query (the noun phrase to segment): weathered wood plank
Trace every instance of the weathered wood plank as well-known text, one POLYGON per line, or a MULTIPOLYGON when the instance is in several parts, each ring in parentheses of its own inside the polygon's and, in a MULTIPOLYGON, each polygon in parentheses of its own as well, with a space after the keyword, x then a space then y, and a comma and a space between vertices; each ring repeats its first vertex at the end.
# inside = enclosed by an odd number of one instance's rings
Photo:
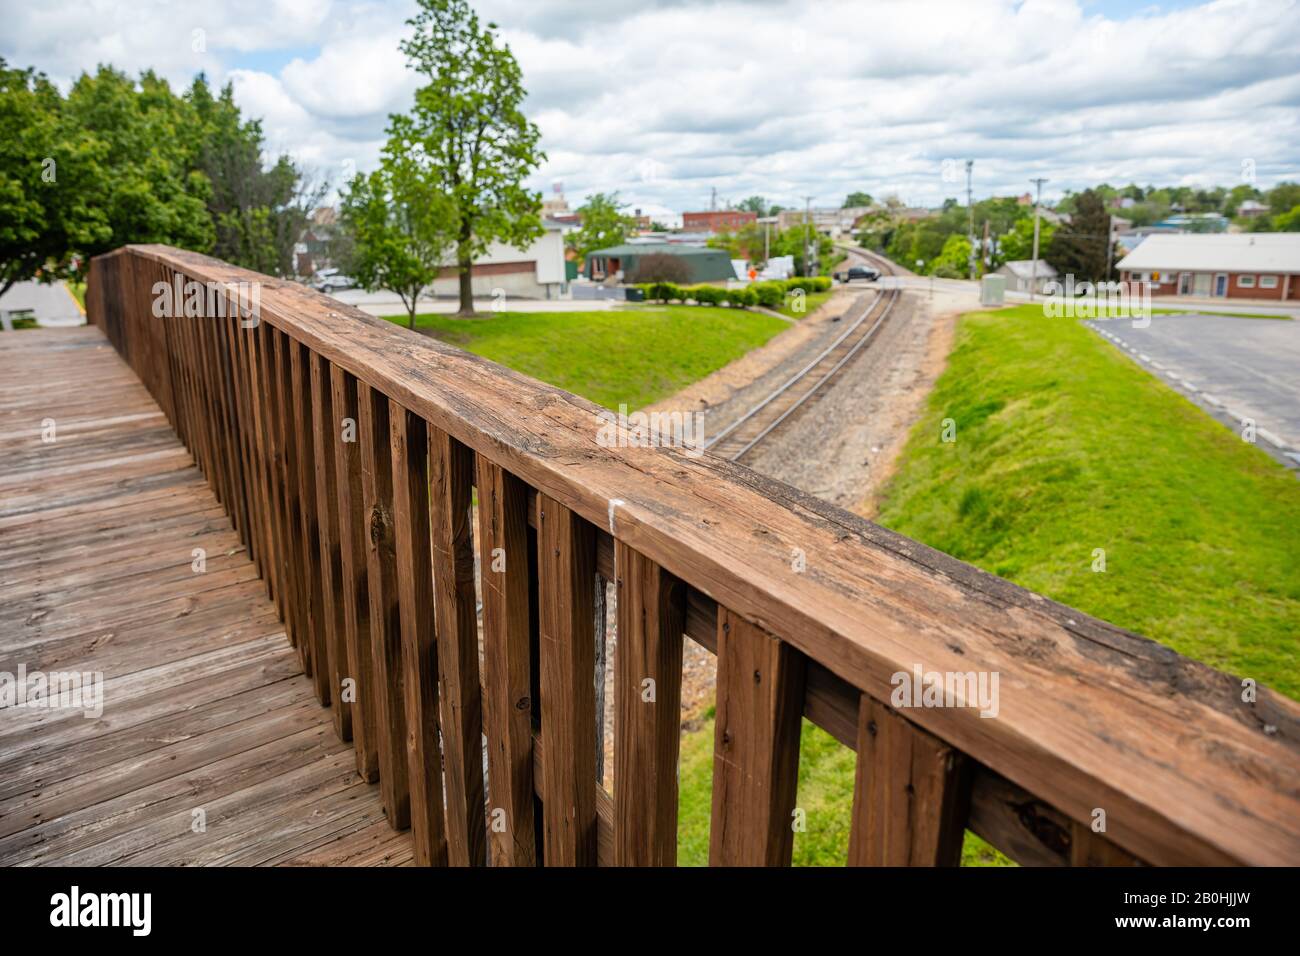
POLYGON ((525 484, 481 455, 475 460, 478 495, 480 569, 483 603, 484 725, 488 744, 489 822, 488 840, 493 866, 533 866, 537 864, 532 771, 532 713, 531 615, 529 602, 530 560, 528 543, 527 500, 525 484))
POLYGON ((596 581, 594 528, 566 508, 540 495, 538 541, 539 653, 541 672, 541 731, 548 758, 544 766, 543 803, 544 858, 548 866, 594 866, 596 861, 596 835, 595 794, 597 742, 596 736, 594 604, 596 581))
POLYGON ((474 478, 474 454, 438 428, 427 428, 431 493, 431 536, 436 610, 440 716, 444 762, 447 839, 450 863, 455 866, 483 866, 487 861, 484 775, 482 753, 482 698, 479 671, 478 625, 471 506, 474 478))
POLYGON ((395 404, 389 408, 393 483, 394 523, 398 593, 400 612, 406 744, 412 825, 417 864, 445 866, 448 862, 442 795, 443 777, 438 741, 438 676, 432 570, 427 429, 423 421, 395 404))
POLYGON ((367 576, 376 745, 379 759, 379 784, 390 825, 399 830, 410 825, 410 801, 405 742, 406 728, 402 682, 402 650, 393 511, 393 483, 388 400, 368 386, 357 383, 358 436, 361 447, 362 481, 364 498, 362 531, 366 536, 367 576))
POLYGON ((786 866, 791 862, 805 665, 803 656, 791 646, 723 607, 719 609, 713 799, 710 835, 710 866, 786 866))
POLYGON ((858 730, 858 756, 848 861, 851 866, 959 866, 969 802, 969 780, 963 755, 918 728, 884 704, 862 694, 858 730))
POLYGON ((299 553, 304 577, 304 611, 313 664, 312 674, 318 698, 323 705, 330 705, 333 698, 333 675, 329 665, 329 644, 322 589, 322 560, 315 471, 318 466, 314 443, 314 432, 310 390, 309 370, 305 373, 310 354, 303 346, 289 340, 285 343, 290 371, 288 382, 289 442, 293 449, 288 461, 294 475, 298 516, 299 553))
POLYGON ((361 446, 359 440, 359 417, 356 380, 335 365, 330 365, 332 402, 335 419, 331 426, 336 431, 335 456, 339 525, 341 589, 344 611, 347 664, 353 698, 353 741, 356 752, 358 773, 370 783, 378 780, 377 710, 371 648, 367 548, 361 446))
POLYGON ((623 542, 615 541, 615 560, 617 571, 617 645, 615 661, 615 803, 614 861, 619 866, 672 866, 676 865, 681 692, 686 586, 623 542))
POLYGON ((337 462, 338 455, 335 445, 339 438, 334 418, 330 366, 318 356, 308 353, 309 365, 317 522, 319 538, 322 610, 325 634, 326 662, 331 684, 331 698, 335 730, 343 741, 352 741, 352 721, 353 703, 343 695, 343 682, 348 673, 347 626, 343 595, 342 556, 339 530, 337 462))

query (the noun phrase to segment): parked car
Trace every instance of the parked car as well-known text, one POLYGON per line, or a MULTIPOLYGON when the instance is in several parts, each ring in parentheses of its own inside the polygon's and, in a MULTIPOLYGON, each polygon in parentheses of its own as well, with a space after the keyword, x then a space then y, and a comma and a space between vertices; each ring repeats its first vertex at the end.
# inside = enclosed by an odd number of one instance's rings
POLYGON ((837 281, 844 282, 851 282, 855 280, 872 281, 876 281, 880 276, 879 271, 863 265, 852 265, 848 270, 835 273, 834 277, 837 281))
POLYGON ((314 274, 310 284, 315 290, 327 293, 356 287, 356 281, 351 277, 341 274, 338 269, 330 268, 321 270, 314 274))

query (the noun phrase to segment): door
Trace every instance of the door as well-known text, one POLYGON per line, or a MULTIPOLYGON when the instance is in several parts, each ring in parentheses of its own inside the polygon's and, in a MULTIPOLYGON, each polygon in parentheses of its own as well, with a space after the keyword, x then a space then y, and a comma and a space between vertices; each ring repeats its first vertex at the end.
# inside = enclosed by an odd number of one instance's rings
POLYGON ((1178 291, 1178 295, 1188 295, 1191 293, 1192 281, 1191 273, 1184 272, 1180 274, 1179 278, 1178 291))
POLYGON ((1218 297, 1222 297, 1226 296, 1227 288, 1227 274, 1216 274, 1215 279, 1214 296, 1218 297))
POLYGON ((1193 280, 1193 291, 1195 295, 1202 296, 1209 296, 1211 289, 1211 275, 1207 273, 1196 273, 1193 280))

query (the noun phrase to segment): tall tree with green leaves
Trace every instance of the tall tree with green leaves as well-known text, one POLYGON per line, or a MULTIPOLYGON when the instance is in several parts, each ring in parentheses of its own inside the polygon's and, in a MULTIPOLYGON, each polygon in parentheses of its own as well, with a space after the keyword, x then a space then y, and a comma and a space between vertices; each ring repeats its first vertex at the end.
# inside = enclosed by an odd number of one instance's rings
POLYGON ((112 234, 99 195, 104 186, 100 170, 107 147, 67 118, 58 90, 45 76, 28 69, 12 69, 0 58, 0 164, 0 296, 17 282, 37 278, 50 281, 73 273, 78 252, 105 243, 112 234))
MULTIPOLYGON (((1077 281, 1107 281, 1111 278, 1108 268, 1108 260, 1112 269, 1115 256, 1108 256, 1111 220, 1101 196, 1092 189, 1075 195, 1074 211, 1068 224, 1058 226, 1041 256, 1063 276, 1072 274, 1077 281)), ((1044 248, 1040 235, 1040 249, 1044 248)))
POLYGON ((384 155, 380 168, 367 175, 357 175, 342 194, 342 214, 353 243, 350 266, 359 282, 367 289, 384 289, 397 293, 407 311, 411 330, 416 327, 416 308, 421 293, 436 280, 456 241, 458 222, 453 204, 419 165, 405 156, 388 151, 384 155))
POLYGON ((567 237, 568 245, 577 253, 579 262, 585 261, 585 256, 591 251, 621 244, 625 241, 628 232, 635 224, 635 220, 621 211, 624 207, 616 193, 595 193, 588 197, 577 211, 581 218, 581 226, 567 237))
POLYGON ((873 199, 870 194, 862 191, 855 191, 849 193, 842 204, 842 208, 848 208, 867 207, 873 205, 873 199))
POLYGON ((494 23, 483 24, 465 0, 419 0, 420 12, 408 22, 414 32, 400 44, 410 66, 429 80, 416 93, 412 114, 391 116, 388 131, 390 153, 409 156, 429 184, 450 199, 456 221, 455 261, 459 274, 460 315, 473 315, 472 264, 494 239, 522 248, 543 234, 540 216, 541 193, 527 190, 522 183, 544 160, 538 128, 525 117, 521 108, 525 95, 520 67, 508 46, 499 40, 494 23))

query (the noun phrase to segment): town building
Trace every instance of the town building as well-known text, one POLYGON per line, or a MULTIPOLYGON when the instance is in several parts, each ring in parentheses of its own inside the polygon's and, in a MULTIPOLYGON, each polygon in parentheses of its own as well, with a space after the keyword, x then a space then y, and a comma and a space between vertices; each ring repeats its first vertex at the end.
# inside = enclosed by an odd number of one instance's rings
POLYGON ((656 254, 668 254, 681 257, 690 267, 689 282, 696 283, 727 281, 736 278, 736 272, 726 250, 666 242, 662 243, 629 243, 592 251, 587 254, 585 271, 588 278, 597 281, 619 278, 629 281, 636 281, 637 267, 643 257, 656 254))
MULTIPOLYGON (((477 298, 490 298, 503 295, 513 298, 544 299, 558 298, 563 291, 566 280, 565 246, 561 228, 548 221, 544 235, 520 249, 498 242, 492 242, 484 253, 475 259, 471 272, 473 295, 477 298)), ((459 273, 455 266, 444 267, 432 287, 432 294, 439 297, 456 297, 459 292, 459 273)))
POLYGON ((719 232, 735 230, 757 221, 757 213, 748 210, 729 209, 725 210, 713 210, 694 212, 683 212, 682 217, 682 228, 687 231, 719 232))
POLYGON ((1150 282, 1152 295, 1180 295, 1300 301, 1300 233, 1217 233, 1213 234, 1152 234, 1117 264, 1122 281, 1150 282))
POLYGON ((1036 269, 1033 260, 1013 260, 1005 263, 994 272, 1006 278, 1006 290, 1028 293, 1033 285, 1037 293, 1043 293, 1046 284, 1059 278, 1057 271, 1044 260, 1038 259, 1036 269))

